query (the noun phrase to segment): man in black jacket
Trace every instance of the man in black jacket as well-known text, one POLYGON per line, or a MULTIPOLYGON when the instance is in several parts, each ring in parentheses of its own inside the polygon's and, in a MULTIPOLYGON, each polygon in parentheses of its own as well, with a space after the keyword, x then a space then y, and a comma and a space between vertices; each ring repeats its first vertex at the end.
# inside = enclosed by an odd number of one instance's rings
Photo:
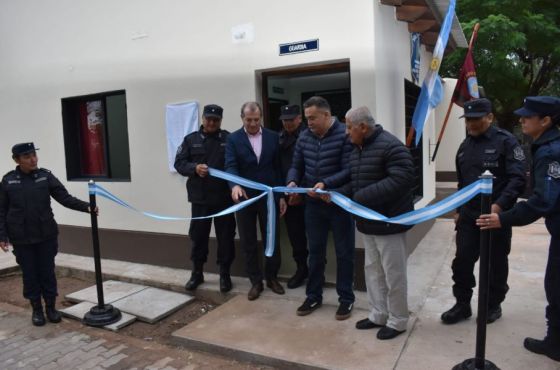
POLYGON ((65 207, 82 212, 89 212, 89 204, 71 196, 57 178, 48 170, 38 167, 38 160, 33 142, 13 145, 12 156, 18 167, 3 177, 0 187, 0 247, 7 253, 9 244, 13 244, 13 252, 22 271, 24 297, 30 301, 33 309, 32 320, 33 325, 40 326, 46 324, 41 299, 45 301, 47 319, 51 322, 56 323, 61 321, 61 315, 55 308, 55 301, 58 294, 55 270, 55 257, 58 251, 58 228, 51 207, 50 196, 65 207))
MULTIPOLYGON (((203 123, 199 130, 186 136, 176 155, 174 166, 178 173, 188 177, 187 184, 188 199, 192 204, 191 213, 192 217, 199 217, 212 215, 232 205, 229 189, 226 181, 208 175, 208 167, 224 170, 226 142, 229 132, 221 129, 223 110, 220 106, 212 104, 204 107, 202 118, 203 123)), ((185 285, 185 289, 189 291, 195 290, 198 286, 204 282, 203 271, 203 265, 207 261, 209 236, 213 219, 215 228, 218 247, 217 252, 217 263, 220 269, 220 292, 228 292, 233 288, 230 276, 230 268, 235 256, 234 238, 236 225, 234 216, 230 214, 219 217, 197 220, 191 220, 189 234, 192 243, 191 256, 193 267, 191 278, 185 285)))
MULTIPOLYGON (((308 275, 307 259, 308 255, 304 213, 305 209, 305 204, 300 196, 296 198, 292 197, 288 203, 288 207, 284 218, 290 243, 292 247, 292 254, 297 266, 296 273, 287 281, 287 287, 293 289, 301 286, 308 275)), ((285 180, 292 163, 293 155, 297 139, 304 130, 299 105, 286 105, 281 107, 281 114, 280 119, 282 120, 283 128, 279 136, 280 154, 280 162, 283 182, 285 180)))
MULTIPOLYGON (((516 138, 508 132, 492 125, 494 119, 491 102, 487 99, 481 98, 464 103, 464 115, 468 135, 459 148, 456 157, 456 165, 459 190, 478 180, 482 173, 489 170, 494 176, 491 211, 495 213, 508 210, 515 204, 525 187, 525 158, 524 153, 516 138)), ((470 302, 475 285, 474 266, 479 257, 480 233, 475 221, 481 213, 480 196, 477 196, 458 209, 455 218, 457 234, 456 239, 456 254, 452 263, 453 293, 456 299, 456 304, 440 316, 443 324, 454 324, 472 316, 470 302)), ((502 316, 501 304, 504 300, 509 289, 507 282, 508 274, 508 257, 511 247, 512 227, 505 227, 492 232, 492 242, 490 262, 487 323, 492 323, 502 316)))
MULTIPOLYGON (((355 147, 350 157, 351 175, 351 183, 345 187, 345 193, 351 193, 354 201, 388 217, 396 216, 413 210, 412 186, 414 179, 414 168, 411 154, 401 141, 378 125, 367 107, 350 109, 346 115, 346 129, 351 141, 355 147)), ((371 311, 368 317, 357 322, 356 329, 382 328, 377 333, 377 339, 384 340, 394 338, 406 330, 409 314, 407 303, 407 267, 406 232, 411 226, 368 220, 356 216, 356 225, 364 242, 365 254, 364 271, 369 302, 371 311)))
MULTIPOLYGON (((336 189, 350 180, 350 170, 348 162, 352 146, 345 132, 345 126, 332 116, 328 102, 323 97, 313 97, 304 102, 304 111, 309 128, 301 134, 297 141, 292 164, 287 177, 288 186, 309 187, 315 189, 307 193, 305 212, 305 220, 309 245, 309 276, 306 289, 307 298, 297 310, 297 314, 301 316, 310 314, 321 305, 326 261, 326 250, 329 231, 332 230, 337 260, 336 290, 339 296, 339 306, 335 316, 336 320, 344 320, 350 317, 355 297, 353 291, 354 253, 354 223, 350 214, 335 205, 327 203, 328 195, 319 193, 315 190, 336 189)), ((291 195, 290 198, 297 198, 299 195, 291 195)))

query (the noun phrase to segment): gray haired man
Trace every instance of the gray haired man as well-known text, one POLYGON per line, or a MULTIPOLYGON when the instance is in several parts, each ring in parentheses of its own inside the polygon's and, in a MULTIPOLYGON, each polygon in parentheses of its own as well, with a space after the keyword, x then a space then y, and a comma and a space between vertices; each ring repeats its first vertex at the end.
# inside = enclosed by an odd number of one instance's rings
MULTIPOLYGON (((360 107, 349 110, 346 115, 346 131, 354 147, 350 157, 351 175, 351 182, 344 187, 344 192, 352 195, 353 200, 362 205, 389 217, 399 215, 413 209, 412 192, 414 173, 413 161, 410 153, 403 143, 376 123, 368 108, 360 107)), ((407 302, 407 275, 406 270, 407 258, 405 238, 406 231, 412 227, 356 217, 356 226, 364 241, 365 253, 364 267, 367 290, 371 311, 368 317, 357 322, 356 329, 364 329, 381 328, 376 335, 379 340, 392 339, 405 331, 409 316, 407 302)))

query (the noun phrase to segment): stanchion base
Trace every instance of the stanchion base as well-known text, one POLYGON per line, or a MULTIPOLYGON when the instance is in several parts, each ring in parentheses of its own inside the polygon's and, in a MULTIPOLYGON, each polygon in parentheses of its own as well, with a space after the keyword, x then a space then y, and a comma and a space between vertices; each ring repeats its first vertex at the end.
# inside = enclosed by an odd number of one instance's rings
POLYGON ((485 360, 484 367, 482 368, 477 368, 475 364, 476 364, 476 360, 475 358, 471 358, 464 361, 460 364, 456 365, 451 369, 454 370, 500 370, 495 364, 488 360, 485 360))
POLYGON ((103 306, 96 306, 92 307, 90 311, 84 315, 83 323, 89 326, 100 327, 112 324, 120 320, 122 316, 121 311, 111 305, 107 304, 103 306))

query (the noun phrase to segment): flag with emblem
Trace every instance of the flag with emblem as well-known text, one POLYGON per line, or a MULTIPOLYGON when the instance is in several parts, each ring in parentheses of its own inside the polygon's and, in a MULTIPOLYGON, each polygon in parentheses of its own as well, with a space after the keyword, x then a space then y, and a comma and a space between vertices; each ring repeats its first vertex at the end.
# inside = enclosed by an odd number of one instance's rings
POLYGON ((473 45, 476 40, 478 29, 478 27, 475 27, 469 47, 462 67, 461 68, 460 73, 452 98, 453 103, 457 104, 458 106, 463 107, 464 102, 474 99, 479 99, 479 93, 478 84, 476 75, 475 66, 472 53, 473 49, 473 45))
POLYGON ((425 124, 434 108, 439 104, 442 98, 443 90, 441 80, 439 76, 439 71, 444 53, 446 47, 453 22, 455 11, 455 0, 450 0, 446 15, 443 22, 433 53, 433 57, 428 71, 422 85, 420 96, 416 105, 412 120, 412 126, 407 139, 407 145, 410 146, 414 132, 416 133, 415 146, 419 143, 425 124))

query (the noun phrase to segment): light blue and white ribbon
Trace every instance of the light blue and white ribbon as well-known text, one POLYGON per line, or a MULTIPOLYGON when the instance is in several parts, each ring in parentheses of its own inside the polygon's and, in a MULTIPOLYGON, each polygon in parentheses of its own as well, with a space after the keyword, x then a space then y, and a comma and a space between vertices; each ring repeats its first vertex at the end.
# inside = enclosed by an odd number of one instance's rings
MULTIPOLYGON (((89 182, 89 194, 96 194, 112 201, 126 208, 152 218, 167 221, 182 221, 213 218, 236 212, 267 196, 267 229, 265 255, 269 257, 273 255, 275 246, 276 210, 274 192, 285 193, 306 193, 313 190, 309 188, 285 187, 272 187, 256 182, 222 171, 210 168, 209 175, 249 188, 262 191, 262 194, 234 205, 215 214, 207 216, 190 218, 166 216, 140 210, 128 204, 99 185, 89 182)), ((407 225, 413 225, 427 221, 449 212, 461 206, 479 194, 492 194, 492 176, 487 176, 467 186, 448 197, 432 205, 394 217, 390 218, 357 203, 339 193, 320 190, 316 192, 329 194, 333 203, 356 216, 370 220, 407 225)))

